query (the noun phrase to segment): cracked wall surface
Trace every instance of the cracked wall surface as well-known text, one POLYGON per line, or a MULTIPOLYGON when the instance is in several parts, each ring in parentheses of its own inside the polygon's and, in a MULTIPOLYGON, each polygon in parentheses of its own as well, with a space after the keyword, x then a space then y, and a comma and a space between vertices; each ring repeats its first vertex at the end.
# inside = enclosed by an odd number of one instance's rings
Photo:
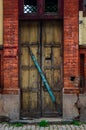
POLYGON ((86 121, 86 94, 81 94, 78 96, 75 94, 63 94, 63 119, 69 120, 76 119, 78 116, 81 121, 86 121), (76 104, 77 102, 77 106, 76 104))

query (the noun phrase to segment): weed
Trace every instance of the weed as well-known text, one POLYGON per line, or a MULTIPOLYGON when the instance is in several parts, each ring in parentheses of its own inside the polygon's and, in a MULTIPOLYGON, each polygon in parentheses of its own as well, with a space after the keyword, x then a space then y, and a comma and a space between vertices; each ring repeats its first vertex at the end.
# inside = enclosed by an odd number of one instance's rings
POLYGON ((74 120, 73 119, 72 124, 75 125, 80 126, 82 123, 80 121, 74 120))
POLYGON ((48 127, 49 126, 49 122, 46 120, 42 120, 37 124, 41 127, 48 127))
POLYGON ((25 124, 19 123, 13 123, 8 125, 16 127, 21 127, 25 124))

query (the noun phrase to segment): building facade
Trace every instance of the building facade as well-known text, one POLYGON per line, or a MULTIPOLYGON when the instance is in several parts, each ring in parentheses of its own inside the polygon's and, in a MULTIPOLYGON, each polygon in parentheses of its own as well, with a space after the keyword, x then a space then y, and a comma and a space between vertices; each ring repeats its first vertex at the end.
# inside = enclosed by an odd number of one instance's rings
POLYGON ((0 0, 0 20, 1 18, 0 27, 0 87, 0 116, 7 116, 11 119, 25 119, 41 117, 61 117, 65 119, 74 119, 78 118, 84 121, 86 116, 86 55, 86 39, 85 35, 86 31, 86 6, 85 1, 81 0, 53 0, 53 2, 46 0, 0 0), (44 77, 44 81, 47 80, 48 85, 49 89, 46 88, 46 85, 41 78, 42 72, 38 71, 38 69, 32 59, 32 54, 36 59, 38 64, 43 72, 44 77), (52 101, 52 96, 49 95, 50 92, 55 98, 55 102, 52 101))

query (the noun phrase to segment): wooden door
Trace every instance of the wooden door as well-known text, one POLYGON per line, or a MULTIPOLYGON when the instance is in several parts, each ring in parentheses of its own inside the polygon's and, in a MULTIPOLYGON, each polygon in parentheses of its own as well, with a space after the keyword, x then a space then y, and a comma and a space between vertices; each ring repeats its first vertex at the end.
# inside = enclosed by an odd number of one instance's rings
POLYGON ((35 22, 37 21, 33 22, 21 22, 21 26, 20 30, 21 34, 20 39, 20 52, 21 50, 20 57, 20 76, 21 96, 21 116, 34 117, 44 116, 48 116, 52 117, 53 116, 59 116, 57 115, 61 114, 62 108, 62 99, 61 95, 62 85, 62 42, 62 25, 60 22, 54 21, 35 22), (43 71, 44 75, 45 75, 48 82, 56 98, 56 104, 53 103, 41 79, 40 75, 31 58, 28 47, 29 45, 40 66, 43 71))

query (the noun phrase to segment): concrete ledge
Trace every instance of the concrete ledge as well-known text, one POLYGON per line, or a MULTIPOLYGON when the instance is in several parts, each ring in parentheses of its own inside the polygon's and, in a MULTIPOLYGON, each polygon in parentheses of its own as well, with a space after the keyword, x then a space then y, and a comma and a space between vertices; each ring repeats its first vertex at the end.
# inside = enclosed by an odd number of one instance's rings
POLYGON ((71 120, 78 116, 79 116, 78 110, 75 105, 75 104, 77 101, 77 95, 75 94, 63 94, 63 119, 67 120, 71 120))
POLYGON ((19 119, 19 114, 20 112, 19 113, 20 107, 20 102, 19 95, 14 95, 10 94, 12 95, 8 94, 3 94, 5 95, 0 94, 0 116, 7 116, 11 119, 14 120, 15 119, 19 119))

